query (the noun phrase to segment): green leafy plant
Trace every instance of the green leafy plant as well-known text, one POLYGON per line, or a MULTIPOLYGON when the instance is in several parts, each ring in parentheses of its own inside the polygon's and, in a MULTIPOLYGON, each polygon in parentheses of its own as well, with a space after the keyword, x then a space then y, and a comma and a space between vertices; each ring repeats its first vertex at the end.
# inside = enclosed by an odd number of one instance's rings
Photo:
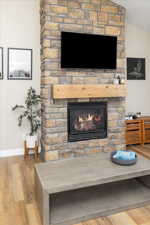
POLYGON ((21 113, 18 118, 18 126, 21 126, 23 121, 23 119, 27 119, 29 121, 30 127, 30 131, 29 135, 31 136, 37 133, 38 130, 41 125, 41 119, 40 121, 41 115, 41 100, 40 95, 37 95, 35 89, 34 90, 31 86, 28 90, 27 95, 25 102, 25 105, 16 105, 11 109, 14 111, 20 109, 21 111, 21 113))

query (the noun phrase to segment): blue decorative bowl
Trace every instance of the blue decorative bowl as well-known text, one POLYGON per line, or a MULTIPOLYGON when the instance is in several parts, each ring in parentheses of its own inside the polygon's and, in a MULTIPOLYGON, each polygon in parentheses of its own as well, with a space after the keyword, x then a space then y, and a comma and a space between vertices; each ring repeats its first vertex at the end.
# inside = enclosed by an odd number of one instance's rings
POLYGON ((122 160, 115 158, 112 157, 116 154, 117 151, 113 151, 112 153, 111 151, 111 161, 116 164, 126 166, 128 166, 136 164, 137 160, 137 153, 135 159, 133 160, 122 160))

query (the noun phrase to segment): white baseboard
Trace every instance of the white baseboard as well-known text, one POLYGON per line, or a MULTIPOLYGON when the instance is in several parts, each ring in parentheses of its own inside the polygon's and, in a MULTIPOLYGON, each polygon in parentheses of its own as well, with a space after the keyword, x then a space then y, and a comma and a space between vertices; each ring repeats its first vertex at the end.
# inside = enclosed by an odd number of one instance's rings
MULTIPOLYGON (((23 148, 20 148, 16 149, 12 149, 0 150, 0 158, 4 157, 8 157, 20 155, 24 155, 24 149, 23 148)), ((29 154, 33 154, 33 151, 30 151, 29 154)))
POLYGON ((21 148, 17 148, 19 149, 9 149, 3 150, 1 151, 0 149, 0 157, 8 157, 12 156, 23 155, 24 154, 24 150, 21 148))

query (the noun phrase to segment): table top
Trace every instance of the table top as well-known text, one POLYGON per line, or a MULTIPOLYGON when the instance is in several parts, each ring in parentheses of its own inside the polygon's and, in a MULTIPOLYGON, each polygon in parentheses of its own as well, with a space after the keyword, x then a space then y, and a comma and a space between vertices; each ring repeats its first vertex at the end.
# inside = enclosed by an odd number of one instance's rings
POLYGON ((41 183, 44 190, 51 194, 71 190, 97 185, 107 183, 123 180, 129 179, 146 175, 150 175, 150 161, 142 156, 138 155, 138 160, 136 164, 131 166, 120 166, 111 162, 110 157, 110 153, 105 153, 101 152, 103 153, 98 153, 93 155, 76 158, 47 162, 38 164, 35 167, 36 171, 41 183))
POLYGON ((137 121, 142 120, 147 121, 148 120, 149 121, 150 120, 150 116, 139 116, 141 117, 137 117, 136 119, 126 119, 126 122, 131 122, 136 121, 139 120, 137 121))

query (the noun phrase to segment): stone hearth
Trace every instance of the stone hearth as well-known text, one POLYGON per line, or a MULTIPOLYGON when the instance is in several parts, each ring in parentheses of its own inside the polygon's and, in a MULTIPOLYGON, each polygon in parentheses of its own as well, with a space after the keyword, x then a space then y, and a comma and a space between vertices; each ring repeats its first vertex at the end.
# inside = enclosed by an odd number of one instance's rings
POLYGON ((125 98, 114 98, 68 99, 54 100, 52 94, 52 87, 56 84, 111 84, 115 73, 119 74, 121 78, 125 78, 125 38, 124 34, 125 26, 125 12, 124 8, 110 1, 106 0, 41 0, 41 60, 42 62, 41 67, 42 71, 41 84, 42 108, 43 108, 42 119, 42 152, 45 160, 49 160, 72 157, 103 151, 110 151, 125 148, 125 142, 124 135, 125 127, 124 123, 125 103, 125 98), (92 69, 60 69, 60 43, 61 31, 72 31, 72 32, 96 34, 114 35, 118 37, 117 56, 117 69, 116 71, 92 69), (107 108, 108 118, 107 137, 103 139, 96 139, 73 142, 68 142, 67 119, 67 105, 72 102, 107 102, 107 108))

